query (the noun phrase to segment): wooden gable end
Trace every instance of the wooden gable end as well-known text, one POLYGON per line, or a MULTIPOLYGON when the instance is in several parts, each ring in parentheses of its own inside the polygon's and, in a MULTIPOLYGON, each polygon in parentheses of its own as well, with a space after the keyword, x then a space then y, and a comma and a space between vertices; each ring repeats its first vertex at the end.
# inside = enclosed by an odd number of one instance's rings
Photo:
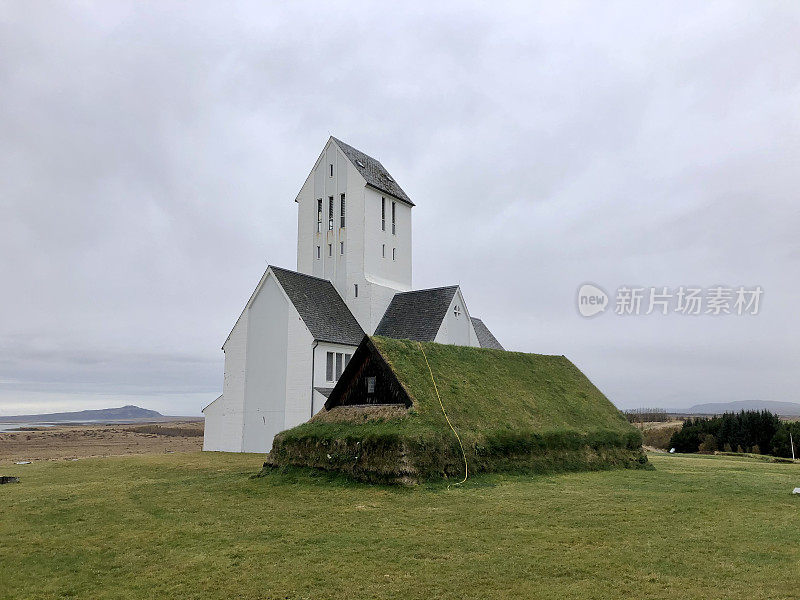
POLYGON ((369 338, 365 337, 359 345, 323 407, 328 410, 338 406, 379 405, 403 405, 408 408, 412 405, 412 401, 389 365, 369 338))

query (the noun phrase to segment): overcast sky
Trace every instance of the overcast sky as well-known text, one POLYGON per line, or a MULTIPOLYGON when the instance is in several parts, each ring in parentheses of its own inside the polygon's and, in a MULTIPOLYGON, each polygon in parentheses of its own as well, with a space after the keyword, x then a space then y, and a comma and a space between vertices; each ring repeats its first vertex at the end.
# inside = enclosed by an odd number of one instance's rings
POLYGON ((700 402, 756 399, 798 401, 800 350, 800 4, 756 0, 744 3, 668 2, 503 4, 395 3, 394 8, 366 3, 284 3, 0 2, 0 415, 135 404, 170 414, 196 414, 222 391, 222 343, 267 264, 296 267, 296 194, 331 133, 382 161, 414 201, 414 288, 461 284, 471 315, 481 317, 508 349, 569 356, 618 407, 681 407, 700 402), (587 320, 577 312, 576 291, 586 281, 615 293, 620 286, 763 286, 759 315, 716 316, 602 314, 587 320))

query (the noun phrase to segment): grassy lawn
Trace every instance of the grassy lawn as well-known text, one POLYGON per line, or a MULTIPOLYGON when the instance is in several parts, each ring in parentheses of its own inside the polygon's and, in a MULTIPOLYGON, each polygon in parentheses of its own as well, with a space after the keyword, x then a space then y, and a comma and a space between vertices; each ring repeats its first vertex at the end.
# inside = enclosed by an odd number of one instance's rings
POLYGON ((650 456, 656 471, 624 470, 527 477, 483 476, 458 489, 439 486, 404 489, 376 487, 305 475, 272 475, 258 480, 248 477, 260 468, 261 456, 192 453, 97 459, 2 467, 3 474, 18 474, 23 482, 0 487, 0 598, 559 598, 800 598, 800 498, 789 493, 800 484, 800 466, 726 457, 650 456))

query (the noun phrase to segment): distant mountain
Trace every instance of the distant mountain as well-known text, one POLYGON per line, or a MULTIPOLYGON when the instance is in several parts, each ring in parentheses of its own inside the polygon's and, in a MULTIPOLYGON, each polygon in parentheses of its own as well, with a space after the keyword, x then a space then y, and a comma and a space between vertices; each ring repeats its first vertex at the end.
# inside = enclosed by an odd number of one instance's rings
POLYGON ((792 402, 749 400, 744 401, 722 402, 698 404, 684 410, 676 411, 681 413, 698 414, 721 414, 727 412, 739 412, 743 410, 767 410, 775 414, 783 416, 800 416, 800 404, 792 402))
POLYGON ((70 421, 71 422, 98 421, 113 421, 136 420, 151 418, 162 418, 161 413, 131 405, 123 407, 93 410, 87 410, 72 412, 54 413, 30 415, 0 416, 0 422, 9 423, 21 422, 26 423, 70 421))

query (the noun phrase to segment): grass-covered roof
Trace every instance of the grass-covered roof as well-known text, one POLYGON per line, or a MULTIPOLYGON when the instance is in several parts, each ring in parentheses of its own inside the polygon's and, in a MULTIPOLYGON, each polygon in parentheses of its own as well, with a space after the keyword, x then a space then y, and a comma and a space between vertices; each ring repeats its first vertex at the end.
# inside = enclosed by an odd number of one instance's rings
MULTIPOLYGON (((537 431, 569 429, 583 433, 603 429, 626 432, 632 428, 616 408, 573 363, 563 356, 552 356, 432 343, 421 343, 450 419, 460 431, 478 433, 495 430, 518 430, 537 431)), ((377 337, 370 338, 413 400, 413 409, 410 419, 426 426, 439 427, 445 424, 424 356, 418 342, 377 337)))

